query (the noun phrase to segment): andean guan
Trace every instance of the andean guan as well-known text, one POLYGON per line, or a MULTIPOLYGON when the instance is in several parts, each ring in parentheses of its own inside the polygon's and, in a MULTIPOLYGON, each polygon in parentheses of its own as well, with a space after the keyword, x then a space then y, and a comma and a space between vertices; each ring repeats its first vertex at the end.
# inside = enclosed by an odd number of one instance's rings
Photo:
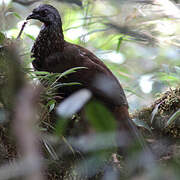
POLYGON ((128 104, 122 87, 117 79, 113 74, 101 60, 88 50, 82 47, 68 42, 64 40, 61 18, 59 13, 56 8, 47 4, 43 4, 38 7, 34 9, 32 13, 27 17, 27 20, 31 19, 35 19, 41 21, 43 25, 37 38, 32 48, 32 56, 34 59, 32 63, 35 70, 42 71, 46 71, 54 73, 61 73, 71 68, 76 67, 86 67, 88 68, 79 70, 75 73, 71 74, 66 78, 60 81, 63 82, 80 82, 82 86, 75 86, 64 88, 59 91, 64 94, 65 98, 70 95, 79 89, 84 88, 88 88, 93 93, 93 97, 105 104, 108 109, 112 112, 117 120, 118 128, 119 132, 123 132, 127 137, 125 146, 128 146, 137 140, 141 144, 143 144, 143 141, 136 127, 132 122, 129 116, 128 108, 128 104), (107 83, 110 89, 115 89, 117 97, 113 98, 108 97, 102 90, 94 85, 94 81, 98 75, 102 76, 104 79, 108 79, 111 83, 107 83))

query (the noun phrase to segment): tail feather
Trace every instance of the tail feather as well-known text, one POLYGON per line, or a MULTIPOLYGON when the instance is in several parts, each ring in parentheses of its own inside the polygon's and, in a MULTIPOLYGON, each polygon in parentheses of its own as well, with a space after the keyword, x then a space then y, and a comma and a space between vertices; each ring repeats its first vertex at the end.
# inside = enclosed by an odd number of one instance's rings
POLYGON ((143 137, 136 126, 135 126, 130 118, 127 106, 119 106, 115 108, 113 112, 118 122, 118 135, 117 139, 118 143, 123 144, 119 141, 122 141, 123 138, 125 138, 125 146, 130 146, 136 143, 137 143, 144 149, 148 148, 143 137))

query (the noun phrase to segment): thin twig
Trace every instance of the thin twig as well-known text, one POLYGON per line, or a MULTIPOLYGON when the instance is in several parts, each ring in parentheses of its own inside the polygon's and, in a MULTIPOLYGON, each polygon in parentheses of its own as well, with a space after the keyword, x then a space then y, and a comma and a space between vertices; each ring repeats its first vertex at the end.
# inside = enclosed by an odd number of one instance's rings
POLYGON ((25 21, 22 26, 20 31, 16 39, 19 40, 23 31, 25 27, 28 22, 29 21, 25 21))

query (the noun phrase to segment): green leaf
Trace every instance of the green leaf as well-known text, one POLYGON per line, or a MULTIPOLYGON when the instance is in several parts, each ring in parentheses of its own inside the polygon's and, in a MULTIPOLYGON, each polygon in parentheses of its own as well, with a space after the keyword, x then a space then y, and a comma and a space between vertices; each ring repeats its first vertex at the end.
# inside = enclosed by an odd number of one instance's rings
POLYGON ((33 36, 29 34, 25 33, 25 35, 34 41, 37 39, 33 36))
POLYGON ((121 44, 124 38, 122 35, 118 40, 118 42, 117 46, 116 51, 119 52, 121 44))
POLYGON ((86 116, 91 125, 98 131, 103 132, 111 131, 115 131, 117 126, 116 127, 116 122, 111 112, 102 104, 98 101, 96 101, 94 100, 87 104, 87 106, 85 110, 86 116))
POLYGON ((175 123, 175 121, 179 116, 180 118, 180 109, 174 113, 169 119, 167 122, 167 123, 165 127, 166 128, 172 124, 174 121, 175 123))
POLYGON ((54 100, 52 100, 48 102, 47 105, 48 107, 49 105, 49 112, 51 112, 55 107, 56 101, 54 100))
POLYGON ((144 97, 143 96, 139 94, 135 91, 127 87, 125 88, 124 89, 124 90, 134 95, 135 95, 140 98, 144 99, 144 97))
POLYGON ((6 37, 5 36, 1 31, 0 33, 0 44, 2 44, 6 37))
POLYGON ((73 82, 69 83, 59 83, 52 87, 55 88, 56 88, 68 86, 81 85, 81 83, 76 82, 73 82))
POLYGON ((176 83, 180 82, 180 77, 179 79, 178 74, 172 73, 167 74, 165 73, 159 73, 159 75, 158 75, 160 80, 164 82, 168 82, 167 81, 172 83, 176 83))
POLYGON ((33 73, 37 75, 50 75, 50 73, 46 71, 34 71, 33 73))
POLYGON ((67 125, 69 121, 69 120, 70 119, 66 118, 61 117, 57 122, 55 129, 55 134, 60 136, 63 135, 64 131, 65 132, 67 125))
POLYGON ((13 15, 19 19, 22 19, 20 15, 16 12, 8 12, 4 15, 6 16, 13 15))
POLYGON ((63 77, 75 72, 78 70, 85 69, 89 69, 86 67, 74 67, 76 68, 72 68, 64 72, 59 76, 62 77, 63 77))

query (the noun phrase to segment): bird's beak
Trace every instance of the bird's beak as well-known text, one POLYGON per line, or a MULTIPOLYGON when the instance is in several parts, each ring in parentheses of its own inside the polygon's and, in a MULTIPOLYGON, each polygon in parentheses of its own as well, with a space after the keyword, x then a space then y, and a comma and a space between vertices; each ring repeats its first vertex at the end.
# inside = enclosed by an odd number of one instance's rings
POLYGON ((39 19, 41 17, 39 15, 35 13, 31 13, 26 19, 26 20, 33 19, 39 19))

